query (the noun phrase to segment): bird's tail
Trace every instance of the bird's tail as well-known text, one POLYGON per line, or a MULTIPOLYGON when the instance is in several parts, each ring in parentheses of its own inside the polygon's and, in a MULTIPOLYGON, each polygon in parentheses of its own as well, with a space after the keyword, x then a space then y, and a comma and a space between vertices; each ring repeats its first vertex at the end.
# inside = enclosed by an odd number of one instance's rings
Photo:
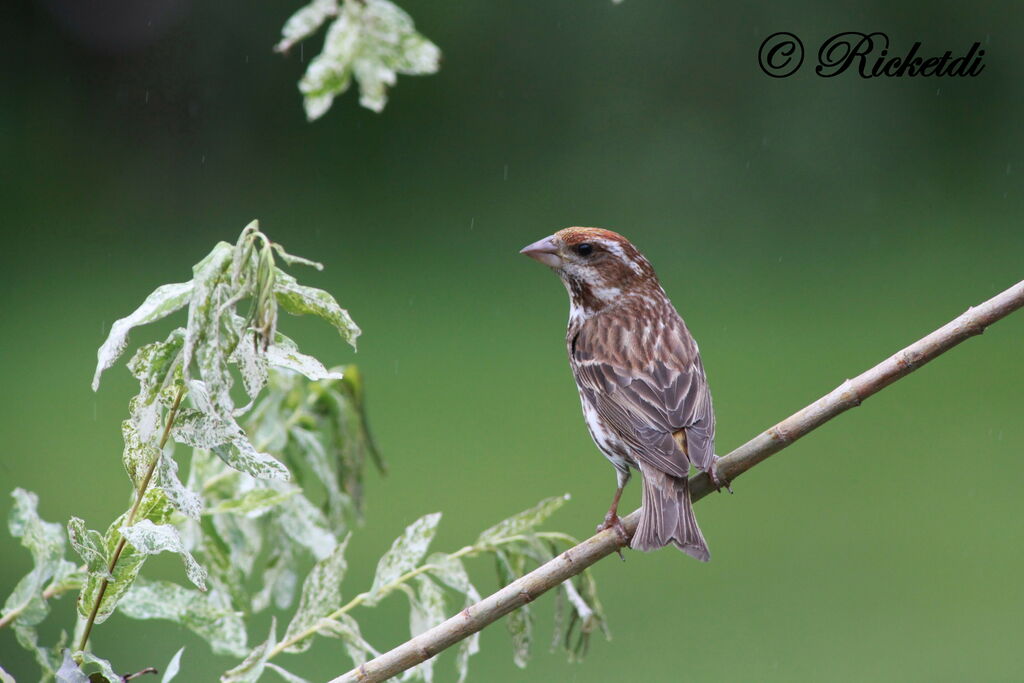
POLYGON ((688 480, 684 477, 674 477, 652 468, 641 466, 643 493, 641 517, 630 547, 644 552, 660 548, 671 542, 688 555, 705 562, 710 558, 708 547, 699 527, 692 508, 688 480))

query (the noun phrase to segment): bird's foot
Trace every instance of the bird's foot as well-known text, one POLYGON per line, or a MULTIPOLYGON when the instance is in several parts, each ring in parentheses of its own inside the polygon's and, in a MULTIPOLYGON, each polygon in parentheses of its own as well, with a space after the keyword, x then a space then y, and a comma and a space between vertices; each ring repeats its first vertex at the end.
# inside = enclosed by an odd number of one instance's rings
POLYGON ((715 491, 720 493, 723 487, 731 494, 735 493, 731 488, 730 483, 723 478, 717 473, 717 469, 715 463, 712 463, 707 472, 713 487, 714 487, 715 491))
MULTIPOLYGON (((623 525, 621 520, 616 513, 610 511, 606 515, 602 524, 596 526, 596 532, 601 532, 608 529, 614 529, 618 536, 622 546, 628 545, 630 539, 623 525)), ((623 562, 625 559, 621 547, 616 551, 623 562)))

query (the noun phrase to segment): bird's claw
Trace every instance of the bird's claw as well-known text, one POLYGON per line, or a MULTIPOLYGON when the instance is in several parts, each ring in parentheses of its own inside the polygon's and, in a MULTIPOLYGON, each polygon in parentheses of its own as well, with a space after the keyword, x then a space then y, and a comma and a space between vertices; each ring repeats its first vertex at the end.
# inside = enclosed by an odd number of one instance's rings
MULTIPOLYGON (((596 532, 601 532, 608 529, 614 529, 618 536, 622 546, 628 545, 630 539, 619 517, 615 514, 610 513, 605 516, 603 523, 596 526, 596 532)), ((616 551, 621 559, 625 561, 621 546, 616 551)))
POLYGON ((725 488, 730 494, 734 493, 728 481, 720 477, 714 464, 713 463, 707 472, 709 476, 712 485, 716 492, 721 492, 722 488, 725 488))

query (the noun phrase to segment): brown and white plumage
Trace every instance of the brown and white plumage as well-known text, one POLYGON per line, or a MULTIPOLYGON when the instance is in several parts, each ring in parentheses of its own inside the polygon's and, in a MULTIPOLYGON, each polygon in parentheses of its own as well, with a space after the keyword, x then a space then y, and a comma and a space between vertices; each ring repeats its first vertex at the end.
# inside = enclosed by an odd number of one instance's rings
POLYGON ((560 276, 570 295, 570 316, 565 343, 591 437, 617 470, 618 488, 603 527, 617 526, 617 501, 633 467, 643 475, 643 503, 641 520, 631 543, 633 549, 650 550, 672 543, 700 561, 709 559, 708 549, 692 511, 688 482, 690 464, 714 475, 714 417, 710 393, 696 342, 664 292, 649 262, 628 240, 614 232, 593 228, 568 228, 524 248, 521 252, 551 267, 560 276))

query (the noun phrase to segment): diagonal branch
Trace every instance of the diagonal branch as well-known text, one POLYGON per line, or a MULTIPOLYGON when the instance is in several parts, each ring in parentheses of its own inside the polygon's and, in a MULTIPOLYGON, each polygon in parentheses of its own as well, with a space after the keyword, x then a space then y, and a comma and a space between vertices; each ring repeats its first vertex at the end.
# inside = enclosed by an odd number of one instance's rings
MULTIPOLYGON (((722 458, 717 465, 719 476, 729 482, 824 423, 849 409, 970 337, 982 333, 986 327, 1024 306, 1024 280, 968 311, 853 379, 848 379, 831 392, 757 436, 722 458)), ((442 623, 330 682, 339 683, 382 681, 422 662, 501 618, 618 550, 623 545, 616 532, 610 529, 597 534, 442 623)), ((698 500, 714 490, 707 475, 702 473, 690 481, 693 500, 698 500)), ((639 519, 639 510, 622 519, 628 535, 633 535, 639 519)))

